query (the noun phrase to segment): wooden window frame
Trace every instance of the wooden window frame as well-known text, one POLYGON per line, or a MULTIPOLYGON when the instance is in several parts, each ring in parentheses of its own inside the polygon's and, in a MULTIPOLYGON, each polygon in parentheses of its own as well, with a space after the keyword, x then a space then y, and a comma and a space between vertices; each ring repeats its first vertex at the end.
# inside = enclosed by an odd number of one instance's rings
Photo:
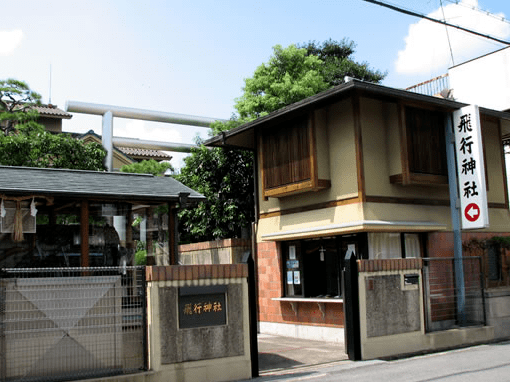
MULTIPOLYGON (((330 180, 319 179, 318 175, 317 152, 314 121, 313 114, 309 113, 301 117, 307 119, 306 127, 308 138, 309 155, 307 163, 309 164, 310 178, 291 183, 273 187, 267 187, 264 157, 264 137, 270 129, 259 132, 258 136, 259 142, 259 158, 262 190, 262 194, 264 198, 273 197, 278 198, 305 192, 316 191, 330 187, 331 183, 330 180)), ((270 128, 277 128, 277 125, 270 128)))
POLYGON ((409 128, 406 119, 406 108, 419 109, 432 112, 442 112, 442 111, 434 109, 419 107, 415 105, 403 103, 399 103, 399 128, 401 152, 402 173, 390 176, 390 182, 393 183, 405 185, 448 185, 448 176, 444 175, 413 172, 411 168, 410 157, 410 153, 412 149, 411 134, 409 134, 409 128))

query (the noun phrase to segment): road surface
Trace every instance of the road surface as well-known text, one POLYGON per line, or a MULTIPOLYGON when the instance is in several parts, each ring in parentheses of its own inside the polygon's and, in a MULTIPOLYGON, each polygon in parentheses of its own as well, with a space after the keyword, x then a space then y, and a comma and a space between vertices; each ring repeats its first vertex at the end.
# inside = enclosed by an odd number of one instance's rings
POLYGON ((489 381, 494 382, 501 381, 510 382, 510 342, 504 342, 473 347, 390 361, 377 360, 356 362, 342 361, 325 365, 290 369, 251 380, 256 382, 269 381, 334 381, 407 382, 411 381, 420 382, 445 381, 450 382, 489 381))

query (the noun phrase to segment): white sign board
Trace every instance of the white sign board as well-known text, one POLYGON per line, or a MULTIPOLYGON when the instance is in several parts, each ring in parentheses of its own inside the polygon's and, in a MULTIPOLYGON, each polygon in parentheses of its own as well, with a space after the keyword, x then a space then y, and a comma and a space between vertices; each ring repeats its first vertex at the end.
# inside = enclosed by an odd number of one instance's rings
POLYGON ((489 226, 486 188, 485 167, 484 163, 479 110, 477 106, 472 105, 456 110, 453 114, 453 124, 455 140, 455 149, 457 161, 457 171, 459 186, 462 229, 477 229, 484 228, 489 226))

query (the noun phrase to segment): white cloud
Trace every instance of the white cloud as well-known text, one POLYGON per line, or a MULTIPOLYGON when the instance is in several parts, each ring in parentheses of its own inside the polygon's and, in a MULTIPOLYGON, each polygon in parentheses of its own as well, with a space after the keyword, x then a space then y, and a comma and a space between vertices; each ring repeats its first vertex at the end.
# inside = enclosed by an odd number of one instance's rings
MULTIPOLYGON (((445 27, 446 26, 423 19, 410 26, 408 34, 405 38, 406 45, 404 50, 399 51, 396 63, 396 71, 401 74, 429 74, 441 70, 445 71, 452 63, 445 27)), ((474 10, 473 7, 478 7, 478 0, 463 0, 458 4, 449 4, 443 8, 445 16, 447 22, 488 35, 504 39, 510 37, 510 25, 490 15, 474 10)), ((456 65, 457 64, 499 48, 498 44, 494 45, 489 40, 449 27, 448 32, 456 65)), ((443 11, 439 9, 426 16, 436 19, 443 19, 443 11)), ((503 13, 497 16, 504 17, 503 13)))
POLYGON ((4 55, 6 56, 11 54, 21 43, 23 37, 23 33, 21 29, 18 29, 10 31, 0 31, 0 55, 4 55))

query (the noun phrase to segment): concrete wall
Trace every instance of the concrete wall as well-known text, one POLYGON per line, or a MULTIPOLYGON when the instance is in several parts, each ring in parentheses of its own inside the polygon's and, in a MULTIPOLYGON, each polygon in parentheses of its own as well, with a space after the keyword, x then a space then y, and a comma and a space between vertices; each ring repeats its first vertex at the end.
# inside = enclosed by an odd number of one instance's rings
POLYGON ((485 296, 487 324, 494 327, 494 336, 499 339, 510 338, 510 287, 503 287, 499 288, 494 288, 486 291, 485 296))
POLYGON ((236 265, 210 265, 147 267, 149 340, 149 368, 155 373, 150 376, 150 381, 227 381, 251 378, 251 365, 249 332, 247 266, 243 264, 236 265), (179 288, 206 287, 220 286, 226 286, 226 325, 221 325, 190 328, 186 329, 180 328, 178 307, 179 288))
POLYGON ((181 245, 179 247, 179 251, 178 260, 180 264, 185 265, 214 264, 236 264, 241 263, 243 254, 247 251, 251 251, 251 240, 243 239, 224 239, 213 241, 181 245))
POLYGON ((488 342, 494 339, 494 328, 490 326, 462 328, 430 333, 425 332, 421 259, 393 259, 389 260, 358 260, 359 276, 359 293, 362 360, 386 357, 458 347, 478 343, 488 342), (405 283, 406 275, 419 275, 418 284, 409 285, 405 283))

